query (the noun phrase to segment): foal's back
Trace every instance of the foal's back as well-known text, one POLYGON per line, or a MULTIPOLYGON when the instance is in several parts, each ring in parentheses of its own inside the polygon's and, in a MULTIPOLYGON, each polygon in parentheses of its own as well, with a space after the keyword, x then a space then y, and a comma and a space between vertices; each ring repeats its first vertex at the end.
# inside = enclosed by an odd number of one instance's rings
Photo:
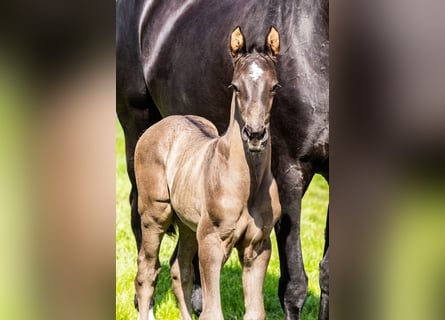
POLYGON ((147 162, 150 157, 161 157, 165 161, 167 156, 172 162, 178 157, 177 161, 185 155, 189 154, 194 154, 202 149, 202 147, 218 137, 218 132, 215 126, 209 121, 202 117, 190 115, 184 116, 175 115, 167 117, 147 129, 138 141, 135 152, 135 157, 138 157, 139 161, 147 162))

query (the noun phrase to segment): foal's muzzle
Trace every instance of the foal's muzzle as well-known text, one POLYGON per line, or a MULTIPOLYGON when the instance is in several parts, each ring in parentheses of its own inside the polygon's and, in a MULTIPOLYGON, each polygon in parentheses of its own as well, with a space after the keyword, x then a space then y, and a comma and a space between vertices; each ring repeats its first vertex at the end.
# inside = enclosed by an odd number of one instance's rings
POLYGON ((247 142, 249 150, 249 151, 254 152, 259 152, 263 150, 266 142, 267 141, 269 136, 267 127, 264 126, 260 128, 255 130, 251 127, 249 125, 245 125, 242 130, 242 134, 243 140, 247 142))

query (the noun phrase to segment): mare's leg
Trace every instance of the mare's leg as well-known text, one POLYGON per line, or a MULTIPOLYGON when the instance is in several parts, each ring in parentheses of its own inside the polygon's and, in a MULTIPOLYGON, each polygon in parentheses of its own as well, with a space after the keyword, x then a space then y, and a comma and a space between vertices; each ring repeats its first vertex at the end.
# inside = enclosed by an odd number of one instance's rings
POLYGON ((194 273, 192 261, 197 251, 197 245, 196 234, 186 226, 178 219, 179 234, 179 238, 177 246, 177 253, 176 258, 171 264, 171 274, 173 290, 177 299, 181 315, 181 320, 191 320, 192 315, 191 301, 194 273))
POLYGON ((244 318, 244 320, 259 320, 266 319, 265 309, 264 308, 263 289, 263 285, 269 260, 271 255, 271 243, 269 238, 266 238, 261 248, 256 249, 258 250, 256 257, 252 257, 251 249, 239 246, 238 250, 239 258, 242 266, 243 274, 243 284, 244 296, 246 311, 244 318))
MULTIPOLYGON (((201 314, 202 310, 202 298, 201 281, 200 276, 199 263, 198 254, 196 253, 193 259, 194 279, 192 298, 191 302, 193 311, 199 316, 201 314)), ((196 234, 195 237, 196 239, 196 234)))
MULTIPOLYGON (((318 320, 329 320, 329 261, 328 257, 329 243, 329 206, 328 209, 325 226, 325 241, 324 248, 323 257, 319 265, 319 282, 321 293, 318 320)), ((323 164, 320 167, 318 171, 325 179, 329 184, 329 165, 328 160, 325 160, 323 164)))
POLYGON ((329 246, 329 209, 328 211, 328 216, 326 222, 325 237, 325 241, 324 254, 319 266, 319 282, 321 291, 321 295, 319 311, 319 320, 329 320, 329 264, 328 260, 329 246))
POLYGON ((300 238, 300 226, 301 200, 313 175, 312 170, 301 163, 290 159, 281 158, 274 160, 273 167, 278 186, 282 212, 281 218, 275 227, 280 260, 281 276, 279 282, 279 296, 280 302, 284 311, 286 320, 299 320, 301 315, 302 308, 307 295, 308 285, 308 279, 304 269, 300 238))
POLYGON ((139 138, 144 131, 162 118, 148 90, 143 72, 145 68, 141 64, 140 54, 139 33, 138 34, 139 24, 137 6, 139 5, 123 1, 117 3, 116 14, 116 106, 117 114, 125 135, 125 140, 127 168, 132 187, 130 195, 131 213, 131 222, 136 241, 137 250, 140 251, 142 238, 140 219, 137 206, 137 202, 138 196, 134 173, 134 149, 139 138))
POLYGON ((145 106, 134 106, 129 103, 118 101, 118 106, 117 111, 118 117, 123 129, 125 140, 127 171, 131 184, 131 189, 129 198, 131 207, 131 222, 132 230, 136 240, 137 250, 140 251, 142 238, 141 223, 140 215, 138 209, 138 193, 134 170, 134 155, 135 147, 139 138, 145 130, 153 124, 159 121, 162 117, 151 99, 147 98, 148 99, 145 106))
POLYGON ((220 293, 220 275, 222 267, 230 252, 225 250, 225 246, 213 224, 208 217, 203 216, 198 226, 197 233, 197 237, 199 245, 198 250, 199 262, 201 278, 203 305, 203 309, 199 320, 224 320, 222 312, 220 293))

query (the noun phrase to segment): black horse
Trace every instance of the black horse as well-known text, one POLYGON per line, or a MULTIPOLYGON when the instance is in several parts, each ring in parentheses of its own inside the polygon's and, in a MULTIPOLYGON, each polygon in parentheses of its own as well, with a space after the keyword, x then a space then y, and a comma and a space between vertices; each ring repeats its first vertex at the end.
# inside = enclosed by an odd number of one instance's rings
MULTIPOLYGON (((304 269, 300 241, 300 222, 301 200, 314 174, 319 172, 328 181, 328 157, 329 135, 328 112, 329 102, 328 63, 329 40, 328 29, 328 0, 267 1, 249 0, 244 1, 226 0, 119 0, 117 4, 117 114, 125 134, 127 167, 132 186, 130 197, 132 225, 138 249, 141 243, 141 229, 133 164, 135 144, 144 130, 168 114, 193 114, 202 116, 213 122, 221 133, 225 131, 229 118, 230 100, 232 89, 228 88, 233 72, 233 64, 227 52, 228 34, 235 26, 240 26, 246 38, 246 52, 263 51, 265 37, 271 24, 279 30, 281 37, 281 48, 277 64, 278 80, 282 86, 277 93, 271 115, 272 157, 272 169, 277 181, 282 209, 282 218, 275 228, 279 252, 281 273, 278 292, 286 319, 299 319, 308 289, 308 280, 304 269)), ((320 264, 320 279, 321 295, 319 319, 328 319, 328 233, 326 228, 324 256, 320 264)))

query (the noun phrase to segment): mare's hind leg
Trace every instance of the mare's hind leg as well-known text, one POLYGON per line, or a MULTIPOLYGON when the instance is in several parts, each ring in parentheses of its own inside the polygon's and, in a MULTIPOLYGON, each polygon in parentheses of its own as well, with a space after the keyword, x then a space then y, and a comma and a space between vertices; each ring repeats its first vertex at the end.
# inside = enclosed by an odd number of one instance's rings
POLYGON ((181 320, 191 320, 192 316, 191 313, 192 309, 191 302, 194 273, 192 262, 197 250, 197 245, 196 234, 186 226, 178 219, 179 234, 179 238, 177 246, 177 253, 175 259, 171 261, 171 273, 173 290, 177 299, 181 315, 181 320))
POLYGON ((328 211, 328 216, 326 222, 325 236, 325 240, 324 255, 320 263, 319 268, 319 282, 321 291, 321 295, 319 311, 319 320, 329 320, 329 264, 328 260, 329 248, 329 209, 328 211))
MULTIPOLYGON (((319 282, 321 293, 318 320, 329 320, 329 257, 328 259, 329 251, 329 205, 328 207, 326 220, 325 227, 325 241, 324 248, 323 257, 319 265, 319 282)), ((328 161, 325 161, 325 165, 320 173, 325 179, 329 184, 329 170, 328 161)))
POLYGON ((199 263, 198 254, 196 253, 193 259, 194 276, 193 283, 193 288, 192 299, 191 303, 193 311, 194 311, 199 317, 202 311, 202 296, 201 281, 200 276, 199 263))
POLYGON ((147 97, 146 107, 139 106, 135 107, 127 103, 118 101, 120 105, 117 109, 118 118, 123 130, 125 139, 125 146, 127 171, 131 184, 131 189, 129 198, 131 209, 131 222, 132 230, 136 240, 137 250, 139 251, 141 247, 142 236, 140 215, 138 209, 138 193, 135 176, 134 167, 134 157, 135 147, 139 138, 147 128, 162 119, 160 114, 151 98, 147 97))

